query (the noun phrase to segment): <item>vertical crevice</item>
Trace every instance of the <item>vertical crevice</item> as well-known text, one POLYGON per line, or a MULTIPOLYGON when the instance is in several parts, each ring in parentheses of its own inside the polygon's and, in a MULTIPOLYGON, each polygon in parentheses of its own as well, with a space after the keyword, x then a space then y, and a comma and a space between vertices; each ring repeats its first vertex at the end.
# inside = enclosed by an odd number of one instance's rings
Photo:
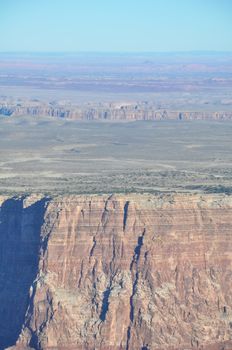
POLYGON ((139 260, 142 246, 143 246, 143 241, 145 233, 145 228, 141 236, 138 237, 137 245, 136 246, 134 250, 134 253, 133 258, 130 265, 130 271, 132 271, 134 264, 137 264, 139 260))
POLYGON ((127 201, 126 202, 124 206, 123 221, 123 231, 125 231, 127 220, 128 215, 128 211, 129 203, 131 202, 127 201))
POLYGON ((92 247, 90 251, 90 257, 92 257, 94 252, 95 246, 96 248, 96 242, 97 244, 96 239, 96 238, 94 235, 93 239, 93 243, 92 247))
POLYGON ((126 346, 126 350, 129 350, 129 346, 131 334, 131 326, 129 326, 127 330, 127 339, 126 346))
POLYGON ((106 225, 108 218, 109 211, 107 207, 109 202, 113 196, 113 194, 111 195, 106 199, 104 207, 104 211, 103 211, 101 219, 101 223, 103 227, 106 225))
POLYGON ((145 233, 145 229, 144 228, 142 235, 138 237, 137 245, 136 246, 134 250, 134 254, 130 265, 130 270, 132 275, 133 281, 132 289, 132 293, 130 297, 130 324, 128 327, 127 333, 127 337, 126 350, 129 350, 129 347, 131 335, 131 328, 134 321, 134 297, 136 293, 139 279, 139 273, 138 264, 140 257, 141 249, 143 245, 143 241, 145 233))
POLYGON ((132 288, 132 294, 130 298, 130 318, 131 324, 134 320, 134 310, 133 299, 137 289, 138 280, 139 274, 137 270, 135 276, 135 277, 132 288))
POLYGON ((103 294, 102 307, 100 316, 100 320, 103 322, 105 321, 107 312, 108 312, 109 306, 109 299, 111 291, 111 288, 107 288, 104 292, 103 294))
POLYGON ((84 261, 82 260, 81 264, 80 275, 78 283, 78 288, 80 288, 82 281, 83 275, 84 261))
POLYGON ((116 256, 116 243, 113 235, 112 242, 112 258, 110 262, 110 273, 111 275, 109 284, 108 288, 104 291, 103 295, 102 306, 100 316, 101 321, 105 321, 107 313, 109 309, 109 300, 110 294, 112 290, 112 286, 113 280, 115 276, 117 273, 117 268, 115 272, 114 263, 116 256))

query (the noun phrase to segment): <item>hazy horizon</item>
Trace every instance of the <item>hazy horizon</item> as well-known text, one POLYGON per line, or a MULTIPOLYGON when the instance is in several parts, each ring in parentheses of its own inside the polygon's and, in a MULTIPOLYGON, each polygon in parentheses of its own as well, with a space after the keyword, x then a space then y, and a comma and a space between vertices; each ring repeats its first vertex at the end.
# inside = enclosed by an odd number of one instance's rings
POLYGON ((41 54, 60 54, 67 55, 72 54, 77 55, 88 54, 92 55, 93 54, 113 54, 132 55, 136 54, 153 55, 162 55, 171 54, 169 55, 182 54, 184 55, 191 54, 199 55, 204 54, 232 54, 232 50, 192 50, 180 51, 182 50, 176 51, 125 51, 121 50, 109 51, 58 51, 60 50, 48 51, 44 50, 32 51, 27 50, 23 51, 12 50, 6 51, 1 51, 0 49, 0 54, 34 54, 32 55, 41 54))

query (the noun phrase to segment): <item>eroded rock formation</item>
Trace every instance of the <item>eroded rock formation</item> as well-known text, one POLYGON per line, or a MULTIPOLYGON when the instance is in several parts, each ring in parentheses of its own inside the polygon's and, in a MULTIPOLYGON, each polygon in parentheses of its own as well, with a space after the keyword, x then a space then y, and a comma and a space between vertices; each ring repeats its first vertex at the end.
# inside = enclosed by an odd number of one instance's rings
POLYGON ((0 281, 1 285, 0 328, 1 349, 8 347, 14 349, 71 350, 92 349, 107 350, 177 350, 196 349, 219 350, 232 348, 232 228, 232 197, 223 195, 178 195, 169 195, 75 196, 50 199, 41 197, 1 198, 1 224, 0 228, 1 250, 0 281))
POLYGON ((166 109, 159 109, 154 106, 143 103, 140 104, 118 105, 111 104, 103 106, 94 106, 90 107, 76 106, 63 106, 41 103, 43 102, 33 103, 26 102, 21 104, 13 103, 4 103, 0 103, 0 115, 5 115, 6 117, 13 116, 31 116, 38 117, 45 116, 71 119, 76 120, 107 120, 120 121, 124 120, 128 121, 145 120, 232 120, 232 111, 182 111, 166 109))

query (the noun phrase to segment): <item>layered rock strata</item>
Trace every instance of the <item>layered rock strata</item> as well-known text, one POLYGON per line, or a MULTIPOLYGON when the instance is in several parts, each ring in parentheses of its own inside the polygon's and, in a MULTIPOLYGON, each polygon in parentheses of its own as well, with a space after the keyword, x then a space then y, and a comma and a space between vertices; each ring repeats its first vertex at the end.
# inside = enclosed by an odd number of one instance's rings
POLYGON ((134 105, 115 107, 116 106, 87 108, 81 107, 63 107, 47 105, 20 105, 20 106, 13 104, 0 104, 0 115, 5 115, 6 117, 13 116, 31 116, 38 117, 45 116, 71 119, 76 120, 110 120, 117 121, 156 120, 228 120, 232 120, 232 112, 227 111, 183 111, 159 109, 152 107, 134 105))
POLYGON ((1 198, 0 227, 1 250, 0 279, 0 333, 1 349, 8 349, 65 350, 111 350, 187 350, 194 349, 221 350, 232 349, 232 212, 232 197, 223 195, 177 195, 152 195, 72 196, 52 199, 40 197, 1 198))

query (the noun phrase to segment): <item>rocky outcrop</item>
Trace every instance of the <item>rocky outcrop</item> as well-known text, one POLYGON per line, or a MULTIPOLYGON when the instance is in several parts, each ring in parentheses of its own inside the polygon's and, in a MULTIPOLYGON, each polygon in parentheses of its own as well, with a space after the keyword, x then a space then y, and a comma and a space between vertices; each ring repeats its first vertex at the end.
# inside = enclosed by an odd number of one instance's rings
POLYGON ((223 195, 177 195, 161 195, 73 196, 50 199, 38 197, 2 198, 0 235, 1 243, 1 275, 0 336, 2 348, 53 350, 57 349, 142 350, 173 350, 196 349, 219 350, 232 348, 232 223, 231 219, 232 197, 223 195))
POLYGON ((0 115, 8 116, 32 116, 37 117, 46 116, 71 119, 76 120, 105 120, 124 121, 147 120, 232 120, 232 112, 228 111, 204 111, 206 112, 198 111, 185 111, 158 109, 154 106, 147 105, 146 103, 142 104, 118 105, 96 106, 91 107, 75 106, 54 106, 50 104, 46 104, 42 103, 36 104, 27 103, 18 105, 13 103, 2 103, 0 106, 0 115))

